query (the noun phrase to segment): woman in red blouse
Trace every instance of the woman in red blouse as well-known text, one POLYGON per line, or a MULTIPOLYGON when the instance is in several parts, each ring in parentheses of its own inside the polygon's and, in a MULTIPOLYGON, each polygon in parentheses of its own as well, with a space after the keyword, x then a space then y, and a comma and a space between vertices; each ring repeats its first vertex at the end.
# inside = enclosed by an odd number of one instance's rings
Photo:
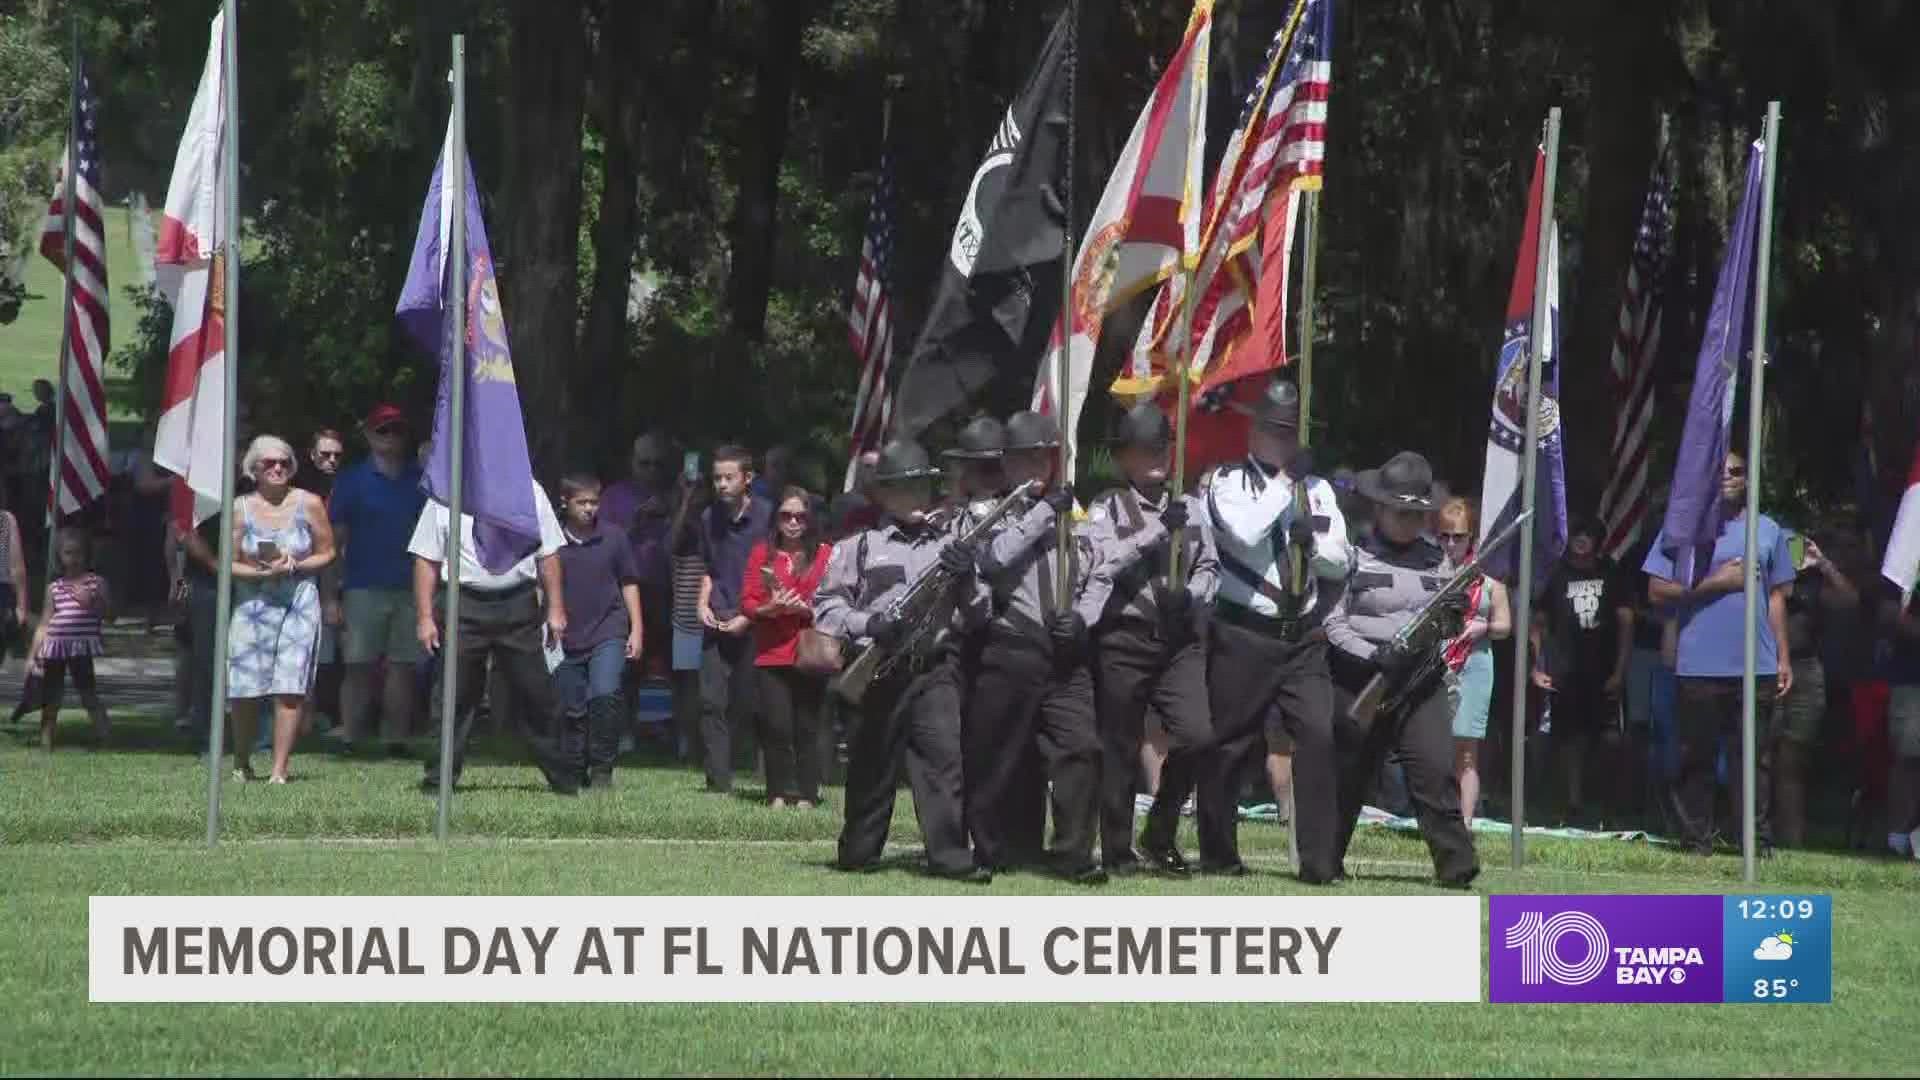
POLYGON ((808 492, 796 485, 783 490, 777 510, 775 532, 752 549, 745 570, 740 610, 753 621, 764 729, 762 735, 770 806, 810 808, 818 803, 823 762, 820 726, 825 678, 795 669, 798 633, 812 623, 812 601, 833 549, 821 539, 808 492))

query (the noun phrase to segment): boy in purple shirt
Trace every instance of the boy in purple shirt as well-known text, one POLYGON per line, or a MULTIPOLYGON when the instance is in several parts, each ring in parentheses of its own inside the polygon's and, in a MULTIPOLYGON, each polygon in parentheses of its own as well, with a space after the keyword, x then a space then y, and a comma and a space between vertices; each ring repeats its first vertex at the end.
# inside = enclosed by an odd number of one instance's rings
POLYGON ((620 739, 622 673, 627 663, 641 656, 643 636, 638 572, 632 548, 622 530, 599 521, 601 494, 600 481, 588 474, 571 474, 561 480, 562 528, 566 543, 558 553, 567 623, 562 640, 564 658, 554 676, 563 716, 561 758, 580 773, 580 787, 592 790, 609 790, 620 739))

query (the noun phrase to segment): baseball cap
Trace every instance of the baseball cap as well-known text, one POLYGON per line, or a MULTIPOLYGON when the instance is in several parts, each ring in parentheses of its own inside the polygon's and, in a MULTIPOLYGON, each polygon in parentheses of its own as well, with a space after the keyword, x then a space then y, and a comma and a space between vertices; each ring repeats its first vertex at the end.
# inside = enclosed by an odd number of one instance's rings
POLYGON ((366 418, 364 426, 369 430, 375 430, 381 427, 396 423, 403 427, 408 426, 405 414, 398 406, 390 403, 380 403, 375 406, 366 418))

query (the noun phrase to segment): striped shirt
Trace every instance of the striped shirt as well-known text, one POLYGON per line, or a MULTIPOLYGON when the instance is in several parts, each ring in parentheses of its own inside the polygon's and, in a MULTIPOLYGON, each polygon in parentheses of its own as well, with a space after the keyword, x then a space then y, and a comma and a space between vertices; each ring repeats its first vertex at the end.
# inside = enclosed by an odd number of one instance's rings
POLYGON ((672 562, 673 596, 672 623, 675 629, 694 634, 705 633, 699 612, 699 599, 702 582, 707 572, 706 562, 700 553, 673 555, 672 562))
POLYGON ((42 659, 57 659, 102 655, 104 651, 103 626, 100 611, 106 606, 107 590, 106 582, 96 574, 88 573, 76 578, 59 578, 52 585, 52 612, 46 622, 42 659), (82 599, 90 589, 97 598, 96 606, 89 607, 82 599))

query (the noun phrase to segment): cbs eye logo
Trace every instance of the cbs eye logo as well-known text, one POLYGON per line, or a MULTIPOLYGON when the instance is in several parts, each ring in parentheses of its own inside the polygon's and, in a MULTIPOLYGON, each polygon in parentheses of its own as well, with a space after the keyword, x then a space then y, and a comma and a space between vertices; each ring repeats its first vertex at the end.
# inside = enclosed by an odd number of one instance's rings
POLYGON ((1605 927, 1587 912, 1568 910, 1545 919, 1541 912, 1524 912, 1505 934, 1505 948, 1519 950, 1522 985, 1541 985, 1546 978, 1564 986, 1582 986, 1596 979, 1606 966, 1611 947, 1605 927), (1587 952, 1579 963, 1569 963, 1560 957, 1558 945, 1568 935, 1583 939, 1587 952))

